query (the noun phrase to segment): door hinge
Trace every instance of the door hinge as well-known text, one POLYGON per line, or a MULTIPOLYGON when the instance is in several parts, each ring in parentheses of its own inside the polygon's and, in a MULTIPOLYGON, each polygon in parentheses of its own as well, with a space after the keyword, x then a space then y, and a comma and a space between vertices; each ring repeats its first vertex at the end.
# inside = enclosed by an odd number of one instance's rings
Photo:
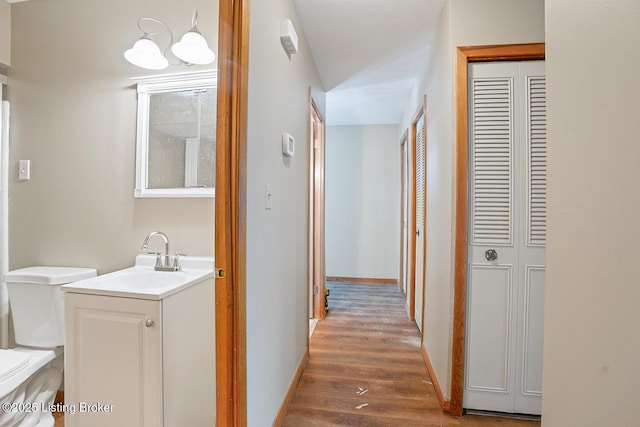
POLYGON ((316 285, 314 285, 313 288, 313 294, 314 296, 318 295, 319 291, 319 287, 316 285))
POLYGON ((215 268, 215 277, 218 278, 224 278, 225 276, 225 270, 221 268, 215 268))

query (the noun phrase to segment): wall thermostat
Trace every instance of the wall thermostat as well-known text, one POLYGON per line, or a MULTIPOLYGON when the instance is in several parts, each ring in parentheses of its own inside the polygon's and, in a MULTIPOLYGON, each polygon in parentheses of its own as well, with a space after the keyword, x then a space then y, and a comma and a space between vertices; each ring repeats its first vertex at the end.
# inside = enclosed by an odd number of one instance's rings
POLYGON ((284 155, 288 157, 293 157, 294 155, 295 143, 293 136, 285 132, 282 136, 282 151, 284 155))

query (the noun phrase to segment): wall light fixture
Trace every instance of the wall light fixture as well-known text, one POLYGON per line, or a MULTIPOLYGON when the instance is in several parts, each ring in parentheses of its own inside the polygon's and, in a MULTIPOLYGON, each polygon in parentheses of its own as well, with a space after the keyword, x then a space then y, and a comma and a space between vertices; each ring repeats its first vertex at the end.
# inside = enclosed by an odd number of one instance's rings
POLYGON ((125 51, 124 56, 127 61, 139 67, 152 70, 160 70, 166 68, 170 65, 179 65, 183 64, 190 65, 202 65, 212 63, 215 59, 215 53, 209 48, 205 39, 197 28, 197 10, 194 10, 191 26, 191 29, 183 35, 179 42, 173 44, 174 38, 173 33, 167 24, 158 19, 150 17, 143 17, 138 20, 138 28, 142 31, 143 35, 140 39, 135 42, 132 48, 125 51), (158 34, 158 32, 148 32, 143 29, 143 23, 148 21, 160 24, 166 29, 170 37, 170 43, 162 50, 153 40, 153 36, 158 34), (171 46, 171 53, 180 61, 176 63, 170 63, 166 56, 166 52, 171 46))

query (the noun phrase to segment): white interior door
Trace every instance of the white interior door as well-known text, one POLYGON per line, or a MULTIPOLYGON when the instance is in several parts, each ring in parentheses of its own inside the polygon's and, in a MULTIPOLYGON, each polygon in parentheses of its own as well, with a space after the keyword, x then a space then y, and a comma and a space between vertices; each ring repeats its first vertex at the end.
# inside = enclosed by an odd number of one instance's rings
POLYGON ((546 228, 546 114, 544 61, 502 63, 498 62, 472 64, 469 69, 470 155, 469 281, 468 286, 464 407, 472 409, 519 413, 540 414, 541 398, 544 287, 544 252, 546 228))
POLYGON ((409 218, 409 160, 407 147, 408 139, 405 135, 405 139, 401 142, 401 166, 402 174, 401 178, 402 182, 401 205, 402 203, 401 212, 401 241, 402 245, 401 249, 402 253, 401 260, 401 278, 402 290, 406 295, 409 276, 409 218))
POLYGON ((415 270, 415 298, 414 311, 415 321, 421 332, 423 325, 424 288, 425 248, 425 207, 426 203, 425 172, 425 136, 424 113, 421 113, 415 125, 416 151, 416 221, 415 225, 416 235, 415 270))

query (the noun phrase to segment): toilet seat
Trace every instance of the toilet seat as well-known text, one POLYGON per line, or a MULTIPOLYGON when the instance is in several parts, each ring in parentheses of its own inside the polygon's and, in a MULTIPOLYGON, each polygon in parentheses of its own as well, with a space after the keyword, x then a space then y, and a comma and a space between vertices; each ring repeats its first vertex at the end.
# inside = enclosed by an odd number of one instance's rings
POLYGON ((30 358, 28 354, 23 353, 10 350, 0 350, 0 383, 23 369, 28 365, 30 358))
POLYGON ((0 401, 15 390, 22 383, 30 377, 35 374, 43 367, 63 354, 63 347, 44 350, 17 346, 11 349, 4 350, 0 350, 0 401))

